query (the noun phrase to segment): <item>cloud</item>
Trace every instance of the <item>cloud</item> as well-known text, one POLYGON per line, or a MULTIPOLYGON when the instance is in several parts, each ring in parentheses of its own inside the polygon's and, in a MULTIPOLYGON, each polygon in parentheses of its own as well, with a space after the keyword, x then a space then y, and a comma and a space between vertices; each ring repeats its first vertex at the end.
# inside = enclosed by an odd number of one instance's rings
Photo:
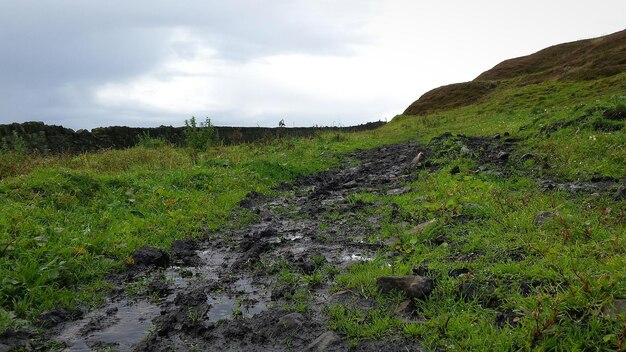
POLYGON ((626 3, 613 0, 599 0, 592 10, 582 5, 560 0, 548 3, 532 0, 514 5, 481 0, 473 2, 450 0, 431 3, 397 0, 299 1, 295 0, 235 1, 191 0, 182 2, 151 0, 122 1, 118 0, 23 0, 18 2, 0 1, 0 123, 37 120, 79 128, 89 128, 105 125, 153 126, 160 124, 180 124, 192 115, 211 117, 217 123, 227 125, 274 125, 283 117, 289 125, 336 124, 354 124, 394 116, 425 91, 440 85, 471 79, 503 59, 530 53, 551 44, 605 34, 622 29, 626 3))
POLYGON ((126 115, 135 123, 142 119, 153 119, 148 113, 167 114, 169 107, 190 103, 187 111, 210 105, 210 98, 204 102, 194 101, 199 97, 208 95, 210 88, 201 86, 203 76, 194 70, 183 78, 184 70, 177 70, 175 59, 180 59, 179 64, 189 64, 210 50, 214 59, 244 64, 260 57, 285 53, 307 53, 313 55, 349 55, 352 44, 363 40, 355 25, 366 11, 367 2, 348 1, 338 5, 333 2, 264 1, 260 2, 238 1, 187 1, 183 2, 161 1, 26 1, 17 2, 0 2, 0 47, 4 49, 0 59, 0 122, 36 119, 54 120, 75 125, 86 124, 94 126, 109 114, 109 119, 114 120, 116 115, 126 115), (355 6, 356 11, 343 15, 328 15, 328 9, 335 7, 355 6), (115 87, 128 87, 125 92, 113 92, 115 87), (132 108, 124 102, 138 104, 132 108), (185 33, 188 38, 180 38, 180 33, 185 33), (131 91, 131 96, 120 96, 131 91))

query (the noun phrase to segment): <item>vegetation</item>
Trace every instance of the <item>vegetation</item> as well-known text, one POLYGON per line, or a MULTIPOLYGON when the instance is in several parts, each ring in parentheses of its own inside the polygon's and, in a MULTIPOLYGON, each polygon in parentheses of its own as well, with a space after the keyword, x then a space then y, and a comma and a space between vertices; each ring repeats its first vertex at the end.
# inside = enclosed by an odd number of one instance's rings
POLYGON ((26 155, 24 150, 3 148, 0 155, 0 329, 24 326, 45 311, 57 307, 92 306, 106 295, 106 274, 124 266, 129 255, 143 244, 166 248, 176 239, 202 236, 208 230, 238 225, 250 218, 232 216, 233 210, 248 192, 272 193, 272 187, 301 175, 322 171, 339 164, 346 151, 411 140, 427 144, 445 132, 470 136, 489 136, 506 133, 517 140, 512 163, 500 176, 476 170, 477 156, 462 153, 461 139, 449 138, 432 159, 440 168, 423 170, 410 184, 411 192, 400 195, 359 194, 353 197, 374 203, 387 218, 380 232, 370 234, 369 242, 391 243, 371 261, 355 264, 343 273, 321 266, 311 275, 300 275, 279 267, 282 282, 300 287, 293 295, 292 311, 307 311, 308 288, 323 280, 332 280, 336 290, 352 289, 380 304, 371 310, 338 305, 326 311, 332 328, 353 341, 394 336, 419 339, 427 349, 474 350, 617 350, 625 342, 626 316, 606 314, 606 307, 616 300, 626 298, 626 201, 611 194, 541 189, 539 179, 561 182, 623 179, 626 168, 625 97, 626 74, 578 82, 551 81, 499 89, 478 103, 424 116, 399 116, 379 130, 351 134, 325 133, 309 139, 277 139, 264 144, 247 144, 227 147, 216 145, 209 120, 197 125, 194 118, 188 121, 187 148, 176 148, 145 136, 135 148, 86 154, 55 156, 26 155), (415 302, 419 319, 407 322, 393 313, 402 295, 380 293, 375 284, 376 276, 409 274, 419 268, 437 281, 435 292, 426 300, 415 302), (392 202, 397 205, 406 225, 391 221, 392 202), (415 235, 411 227, 434 218, 436 222, 415 235), (544 220, 536 220, 539 213, 551 214, 544 220))

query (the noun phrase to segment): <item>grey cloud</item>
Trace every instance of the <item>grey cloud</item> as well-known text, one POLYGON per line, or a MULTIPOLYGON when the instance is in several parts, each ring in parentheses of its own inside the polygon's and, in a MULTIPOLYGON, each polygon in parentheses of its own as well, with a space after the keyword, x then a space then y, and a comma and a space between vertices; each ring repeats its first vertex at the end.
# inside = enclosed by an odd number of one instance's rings
MULTIPOLYGON (((173 51, 179 56, 194 55, 194 47, 183 43, 169 43, 168 38, 174 28, 186 28, 202 41, 197 44, 215 47, 218 56, 224 60, 246 61, 265 55, 285 53, 303 53, 319 55, 349 55, 351 43, 360 43, 365 40, 358 33, 359 19, 370 10, 366 1, 356 1, 339 5, 332 3, 279 0, 275 1, 203 1, 197 0, 180 2, 139 0, 135 1, 84 1, 80 0, 38 1, 0 1, 0 123, 38 119, 83 121, 89 118, 102 120, 106 115, 127 114, 127 111, 102 111, 91 101, 94 88, 104 83, 128 80, 157 68, 173 51), (342 16, 323 16, 324 6, 331 10, 333 6, 354 7, 354 11, 338 11, 342 16)), ((145 115, 153 112, 137 107, 145 115)), ((131 115, 142 115, 134 110, 131 115)))

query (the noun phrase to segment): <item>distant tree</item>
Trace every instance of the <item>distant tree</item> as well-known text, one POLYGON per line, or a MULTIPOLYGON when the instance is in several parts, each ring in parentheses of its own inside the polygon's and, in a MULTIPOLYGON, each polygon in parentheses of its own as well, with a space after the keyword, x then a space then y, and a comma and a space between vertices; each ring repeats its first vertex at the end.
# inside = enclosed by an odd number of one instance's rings
POLYGON ((279 122, 279 127, 285 127, 285 124, 284 119, 281 119, 279 122))

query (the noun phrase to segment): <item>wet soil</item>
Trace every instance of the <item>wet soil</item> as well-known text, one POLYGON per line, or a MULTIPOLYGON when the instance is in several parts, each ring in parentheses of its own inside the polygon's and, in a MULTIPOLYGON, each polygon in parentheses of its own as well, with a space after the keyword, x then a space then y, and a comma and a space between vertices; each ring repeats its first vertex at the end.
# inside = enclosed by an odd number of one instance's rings
MULTIPOLYGON (((407 143, 350 154, 342 167, 328 172, 302 178, 293 184, 281 186, 277 197, 270 198, 251 192, 239 207, 255 214, 259 221, 243 228, 210 233, 205 238, 175 242, 172 247, 171 265, 166 269, 153 269, 148 265, 132 268, 121 281, 131 280, 130 285, 141 286, 142 295, 129 295, 126 290, 80 320, 64 324, 54 338, 68 351, 96 350, 100 349, 152 351, 193 350, 256 351, 317 350, 349 350, 348 341, 328 330, 324 308, 342 298, 330 292, 330 281, 326 278, 314 283, 286 282, 278 277, 284 268, 306 275, 321 271, 322 267, 340 271, 357 262, 370 260, 381 246, 368 240, 368 235, 376 231, 385 214, 366 210, 375 209, 377 205, 359 201, 350 201, 350 195, 361 192, 392 194, 405 192, 404 183, 415 178, 422 164, 411 162, 419 152, 428 157, 428 147, 407 143), (303 289, 310 292, 306 298, 307 310, 294 308, 295 294, 303 289)), ((419 350, 417 342, 392 339, 384 342, 384 350, 419 350)), ((380 350, 383 342, 367 341, 351 348, 363 351, 380 350)), ((154 254, 144 248, 139 259, 154 254)))

